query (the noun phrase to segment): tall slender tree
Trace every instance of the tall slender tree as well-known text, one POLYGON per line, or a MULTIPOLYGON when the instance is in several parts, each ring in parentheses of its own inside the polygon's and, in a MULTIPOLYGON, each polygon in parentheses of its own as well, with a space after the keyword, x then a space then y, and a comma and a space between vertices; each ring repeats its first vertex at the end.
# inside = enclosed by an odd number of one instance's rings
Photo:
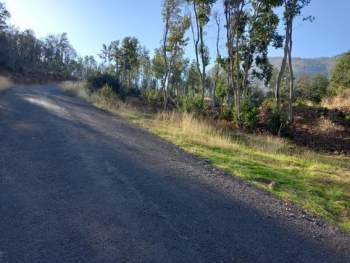
POLYGON ((190 25, 190 19, 186 16, 182 15, 182 9, 183 1, 179 0, 164 0, 163 5, 162 13, 164 25, 164 32, 162 41, 162 45, 158 52, 162 54, 161 62, 158 57, 157 62, 163 64, 164 68, 161 80, 161 87, 163 92, 164 104, 164 110, 166 110, 168 105, 169 95, 169 87, 172 71, 177 60, 182 57, 184 52, 184 48, 187 44, 188 40, 185 36, 185 34, 190 25))
POLYGON ((209 50, 206 44, 204 39, 205 35, 205 27, 210 20, 211 12, 213 5, 217 0, 187 0, 192 7, 194 16, 194 23, 191 23, 191 27, 192 31, 195 50, 197 70, 198 70, 201 80, 201 92, 202 100, 204 101, 205 92, 206 88, 206 68, 209 63, 209 50))
MULTIPOLYGON (((289 122, 293 122, 293 108, 294 86, 294 75, 292 59, 293 39, 293 25, 296 17, 301 15, 302 9, 309 4, 312 0, 283 0, 284 11, 283 15, 285 28, 284 51, 281 67, 277 80, 276 84, 275 93, 275 97, 276 103, 278 108, 280 108, 280 91, 283 77, 285 74, 287 66, 288 64, 289 76, 289 87, 288 110, 288 116, 289 122)), ((308 17, 304 19, 312 20, 312 17, 308 17)))

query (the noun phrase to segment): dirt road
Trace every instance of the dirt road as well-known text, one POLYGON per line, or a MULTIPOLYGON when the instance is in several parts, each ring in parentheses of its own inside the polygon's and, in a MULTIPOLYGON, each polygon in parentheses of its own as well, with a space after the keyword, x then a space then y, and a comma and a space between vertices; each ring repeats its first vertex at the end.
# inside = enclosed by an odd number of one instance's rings
POLYGON ((350 262, 350 238, 332 227, 273 197, 215 169, 205 162, 195 158, 157 137, 116 117, 97 109, 78 99, 67 96, 56 87, 48 86, 17 87, 0 94, 0 262, 85 262, 291 262, 350 262))

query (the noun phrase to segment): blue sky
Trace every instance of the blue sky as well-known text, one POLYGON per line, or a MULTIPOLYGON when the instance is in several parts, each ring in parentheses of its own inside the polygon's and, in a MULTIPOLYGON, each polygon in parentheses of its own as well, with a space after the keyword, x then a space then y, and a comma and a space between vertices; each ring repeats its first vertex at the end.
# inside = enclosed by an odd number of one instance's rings
MULTIPOLYGON (((126 36, 136 36, 142 44, 152 51, 159 46, 163 27, 160 14, 161 10, 161 0, 39 0, 3 0, 12 15, 11 23, 22 29, 32 28, 38 37, 43 37, 51 33, 58 33, 67 32, 71 42, 80 55, 96 55, 100 50, 103 43, 108 43, 113 40, 121 39, 126 36)), ((303 22, 299 19, 295 24, 294 43, 294 56, 303 57, 309 57, 332 56, 350 50, 350 36, 349 32, 350 18, 350 0, 312 0, 311 5, 304 10, 304 15, 313 15, 316 19, 313 23, 303 22)), ((211 22, 208 26, 207 40, 214 53, 216 30, 215 25, 211 22)), ((270 56, 279 56, 283 51, 270 49, 270 56)), ((188 56, 192 57, 192 42, 189 41, 188 56)), ((221 43, 223 50, 225 45, 223 36, 221 43)), ((210 54, 213 58, 215 53, 210 54)))

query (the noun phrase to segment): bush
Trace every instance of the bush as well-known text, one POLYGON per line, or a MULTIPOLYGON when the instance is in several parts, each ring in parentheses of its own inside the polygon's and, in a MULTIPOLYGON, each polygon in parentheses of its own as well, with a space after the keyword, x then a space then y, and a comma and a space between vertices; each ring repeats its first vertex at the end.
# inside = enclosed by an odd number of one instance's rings
POLYGON ((337 60, 337 63, 334 68, 332 72, 331 81, 331 91, 334 95, 341 91, 345 90, 350 89, 350 52, 347 52, 337 60))
POLYGON ((156 106, 161 106, 163 102, 163 97, 160 91, 155 89, 147 89, 143 92, 143 96, 149 105, 156 106))
POLYGON ((96 92, 97 91, 105 86, 108 86, 116 93, 122 98, 124 99, 126 95, 125 91, 120 84, 119 80, 114 76, 108 73, 100 73, 98 72, 89 77, 87 81, 89 90, 92 92, 96 92))
POLYGON ((273 134, 275 135, 287 137, 292 137, 293 135, 292 131, 289 126, 288 123, 288 118, 287 113, 282 111, 278 109, 274 100, 272 99, 268 99, 263 102, 261 107, 260 110, 260 121, 266 125, 268 130, 273 134))
POLYGON ((298 80, 296 84, 295 97, 300 100, 305 100, 306 102, 309 101, 313 103, 319 104, 326 95, 327 95, 328 91, 329 81, 326 75, 318 74, 314 76, 306 75, 304 75, 298 80))
POLYGON ((269 115, 268 126, 271 132, 276 135, 279 134, 281 130, 285 124, 285 120, 284 116, 281 111, 277 110, 277 108, 273 108, 275 109, 272 109, 269 115))
POLYGON ((119 99, 119 98, 115 92, 113 90, 111 86, 106 85, 94 92, 92 94, 90 98, 92 102, 96 104, 105 109, 112 109, 117 107, 117 103, 119 99))
POLYGON ((349 125, 350 127, 350 113, 349 113, 345 114, 345 115, 344 119, 348 126, 349 125))
POLYGON ((220 118, 221 118, 228 121, 232 121, 233 117, 233 113, 232 109, 229 108, 227 104, 226 104, 222 105, 222 106, 220 110, 220 118))
POLYGON ((199 96, 194 95, 190 95, 188 96, 183 96, 180 100, 180 106, 182 111, 185 112, 189 113, 192 112, 198 113, 202 112, 202 111, 204 107, 202 98, 199 96))
POLYGON ((240 116, 238 118, 238 122, 240 126, 246 129, 250 130, 254 130, 256 127, 258 120, 258 115, 259 111, 258 110, 251 102, 248 97, 245 97, 243 101, 242 107, 240 112, 240 116))

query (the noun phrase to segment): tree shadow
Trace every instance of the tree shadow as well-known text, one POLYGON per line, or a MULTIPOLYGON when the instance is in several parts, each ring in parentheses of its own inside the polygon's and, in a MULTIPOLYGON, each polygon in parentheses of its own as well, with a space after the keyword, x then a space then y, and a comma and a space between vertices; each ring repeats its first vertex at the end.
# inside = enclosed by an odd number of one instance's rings
POLYGON ((147 262, 349 262, 349 251, 345 250, 350 238, 337 232, 330 233, 327 226, 320 227, 305 219, 299 218, 300 212, 295 208, 290 208, 298 218, 291 218, 283 212, 285 208, 282 202, 268 194, 254 188, 236 178, 232 178, 217 171, 213 174, 212 166, 204 166, 202 161, 182 151, 175 146, 144 130, 94 108, 82 105, 75 99, 68 99, 59 93, 47 94, 47 98, 53 100, 60 106, 76 109, 69 120, 44 107, 23 100, 23 93, 19 91, 17 95, 8 95, 8 103, 16 112, 9 111, 4 116, 5 120, 0 131, 0 143, 2 150, 0 161, 0 173, 8 179, 0 185, 0 233, 0 246, 9 262, 37 262, 46 260, 68 262, 79 261, 92 262, 140 261, 147 262), (319 241, 314 236, 319 234, 325 235, 319 241))

